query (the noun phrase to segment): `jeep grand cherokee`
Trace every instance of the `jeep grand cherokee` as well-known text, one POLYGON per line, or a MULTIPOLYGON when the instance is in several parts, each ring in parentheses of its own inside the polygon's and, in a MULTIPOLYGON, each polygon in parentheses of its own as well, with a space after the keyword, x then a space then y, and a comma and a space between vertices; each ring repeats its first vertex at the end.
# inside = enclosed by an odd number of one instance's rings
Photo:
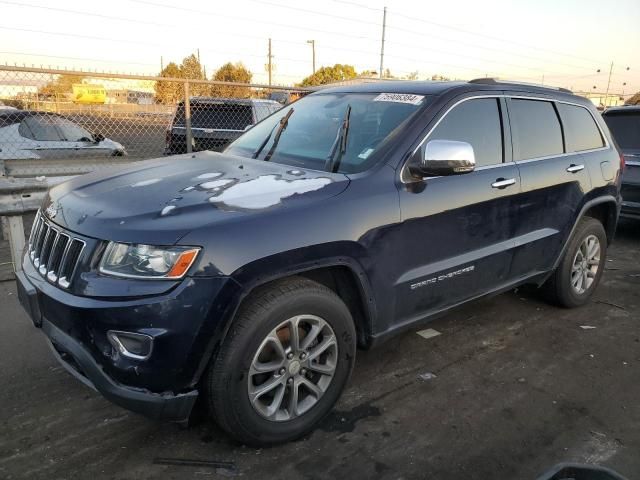
POLYGON ((523 284, 539 285, 556 304, 573 308, 587 303, 603 274, 607 247, 613 236, 620 206, 621 158, 600 115, 589 101, 563 90, 483 80, 467 82, 386 82, 344 86, 318 91, 274 113, 233 142, 223 153, 204 152, 143 162, 113 172, 88 174, 52 188, 37 217, 18 277, 20 299, 36 325, 47 336, 59 361, 76 377, 119 405, 155 418, 186 420, 199 396, 222 428, 239 440, 256 446, 291 440, 309 432, 332 408, 345 386, 355 362, 356 346, 367 348, 474 299, 503 292, 523 284))

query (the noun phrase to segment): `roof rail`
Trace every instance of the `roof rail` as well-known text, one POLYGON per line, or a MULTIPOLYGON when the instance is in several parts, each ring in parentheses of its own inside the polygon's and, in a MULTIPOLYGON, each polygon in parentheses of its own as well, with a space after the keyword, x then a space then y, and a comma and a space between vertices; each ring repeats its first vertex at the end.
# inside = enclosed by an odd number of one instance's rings
POLYGON ((489 78, 478 78, 468 81, 468 83, 478 84, 493 85, 499 85, 503 84, 508 85, 516 85, 531 86, 539 88, 550 89, 566 93, 574 94, 571 90, 564 88, 532 83, 526 82, 520 82, 500 80, 495 78, 487 77, 489 78))

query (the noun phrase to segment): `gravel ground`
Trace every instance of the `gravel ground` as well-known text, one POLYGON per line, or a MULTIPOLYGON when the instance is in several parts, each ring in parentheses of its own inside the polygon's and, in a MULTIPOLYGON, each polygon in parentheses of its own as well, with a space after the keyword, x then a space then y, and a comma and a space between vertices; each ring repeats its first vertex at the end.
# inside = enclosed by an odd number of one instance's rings
POLYGON ((624 223, 610 252, 605 277, 590 305, 576 310, 561 310, 543 303, 532 293, 513 292, 471 304, 428 324, 442 334, 427 340, 411 331, 370 352, 359 352, 353 378, 334 412, 308 437, 287 445, 258 450, 235 444, 213 425, 206 422, 185 430, 173 424, 155 422, 117 408, 69 376, 53 359, 41 333, 35 330, 18 304, 14 282, 0 284, 0 479, 153 479, 214 478, 240 475, 245 478, 532 479, 560 461, 577 461, 607 465, 631 479, 640 476, 640 260, 640 224, 624 223), (205 460, 230 463, 199 467, 154 464, 158 457, 205 460))

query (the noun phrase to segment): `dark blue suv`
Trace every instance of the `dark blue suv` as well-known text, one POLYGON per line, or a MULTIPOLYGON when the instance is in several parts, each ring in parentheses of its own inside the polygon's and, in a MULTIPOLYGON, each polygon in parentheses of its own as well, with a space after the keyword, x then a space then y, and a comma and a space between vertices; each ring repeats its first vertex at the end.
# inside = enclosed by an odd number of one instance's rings
POLYGON ((137 163, 116 171, 80 176, 51 190, 36 219, 18 278, 20 301, 50 341, 54 355, 76 377, 117 404, 152 417, 187 420, 198 395, 219 424, 238 440, 257 446, 291 440, 309 431, 333 406, 349 379, 358 346, 365 349, 468 301, 530 283, 541 287, 549 298, 565 308, 587 303, 603 273, 607 247, 613 237, 620 207, 621 158, 605 124, 590 102, 563 90, 483 80, 467 82, 388 82, 346 86, 318 91, 278 111, 249 130, 221 153, 202 152, 137 163))

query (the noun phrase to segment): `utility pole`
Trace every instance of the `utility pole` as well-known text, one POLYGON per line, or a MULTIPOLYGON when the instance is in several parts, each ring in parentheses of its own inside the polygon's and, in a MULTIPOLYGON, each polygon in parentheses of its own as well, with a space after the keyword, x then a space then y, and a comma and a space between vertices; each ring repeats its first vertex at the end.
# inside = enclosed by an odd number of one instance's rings
POLYGON ((204 68, 201 63, 200 56, 200 52, 198 47, 196 52, 197 54, 197 61, 201 68, 201 72, 200 72, 203 76, 204 79, 206 79, 206 73, 204 72, 204 68))
POLYGON ((387 8, 385 5, 383 12, 382 35, 381 45, 380 62, 379 78, 383 78, 384 56, 385 35, 386 31, 386 20, 387 8))
POLYGON ((268 85, 271 86, 272 84, 272 45, 271 38, 269 38, 268 41, 268 85))
POLYGON ((613 66, 614 64, 612 60, 610 67, 607 86, 605 94, 604 105, 606 108, 607 104, 608 96, 610 85, 613 68, 613 66))
POLYGON ((160 59, 160 67, 161 67, 160 71, 162 72, 164 68, 163 65, 163 56, 161 56, 160 59))
POLYGON ((307 44, 310 44, 312 47, 312 66, 313 74, 315 74, 316 70, 316 65, 315 46, 315 40, 307 40, 307 44))

